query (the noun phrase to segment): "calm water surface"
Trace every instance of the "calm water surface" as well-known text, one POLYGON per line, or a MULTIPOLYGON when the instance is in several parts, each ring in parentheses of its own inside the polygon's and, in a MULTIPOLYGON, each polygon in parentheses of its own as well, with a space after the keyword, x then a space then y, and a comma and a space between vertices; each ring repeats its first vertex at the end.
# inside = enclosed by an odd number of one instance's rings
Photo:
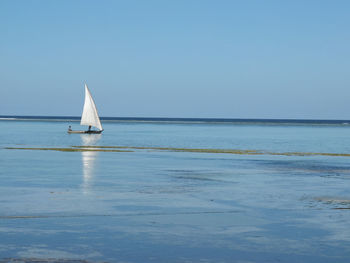
POLYGON ((70 135, 65 132, 69 124, 79 129, 77 122, 55 121, 0 121, 0 262, 7 262, 11 259, 29 259, 86 260, 93 262, 350 262, 350 157, 310 156, 241 155, 139 150, 132 152, 65 152, 4 149, 8 147, 66 147, 82 145, 168 147, 258 150, 277 152, 305 152, 350 153, 350 125, 275 125, 241 124, 109 122, 103 123, 105 131, 102 135, 70 135))

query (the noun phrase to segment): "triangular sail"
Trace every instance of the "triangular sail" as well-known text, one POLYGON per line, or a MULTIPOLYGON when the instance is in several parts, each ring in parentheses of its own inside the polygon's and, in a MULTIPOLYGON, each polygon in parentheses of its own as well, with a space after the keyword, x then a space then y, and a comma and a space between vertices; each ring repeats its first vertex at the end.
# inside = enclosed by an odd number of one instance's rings
POLYGON ((85 85, 85 99, 83 111, 80 124, 83 125, 91 126, 95 127, 100 130, 103 130, 98 114, 96 107, 90 92, 86 84, 85 85))

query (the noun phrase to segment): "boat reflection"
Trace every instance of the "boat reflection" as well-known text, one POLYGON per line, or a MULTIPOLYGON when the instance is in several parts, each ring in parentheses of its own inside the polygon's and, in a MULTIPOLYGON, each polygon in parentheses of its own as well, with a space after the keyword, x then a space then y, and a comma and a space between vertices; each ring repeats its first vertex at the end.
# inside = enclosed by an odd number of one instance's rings
MULTIPOLYGON (((94 151, 85 151, 81 152, 82 156, 83 181, 81 187, 84 194, 88 194, 92 191, 91 190, 93 184, 94 176, 94 170, 96 159, 98 155, 98 152, 94 151)), ((92 146, 96 144, 100 139, 101 138, 101 134, 81 134, 80 136, 82 141, 82 145, 85 146, 92 146)))

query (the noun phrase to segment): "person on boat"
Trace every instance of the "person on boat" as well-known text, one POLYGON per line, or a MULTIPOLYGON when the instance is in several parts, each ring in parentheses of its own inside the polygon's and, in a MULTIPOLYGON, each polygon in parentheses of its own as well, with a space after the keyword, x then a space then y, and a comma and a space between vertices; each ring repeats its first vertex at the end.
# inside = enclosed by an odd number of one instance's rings
POLYGON ((68 131, 72 131, 71 126, 69 126, 68 131))
POLYGON ((91 124, 88 129, 89 133, 91 130, 91 124))

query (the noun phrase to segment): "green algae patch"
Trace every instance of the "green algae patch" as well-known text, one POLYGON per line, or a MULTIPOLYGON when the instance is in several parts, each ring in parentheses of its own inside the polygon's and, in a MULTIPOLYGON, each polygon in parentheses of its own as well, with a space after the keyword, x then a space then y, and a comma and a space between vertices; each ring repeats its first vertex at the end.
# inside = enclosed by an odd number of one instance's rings
POLYGON ((274 152, 258 150, 250 150, 228 149, 197 148, 186 148, 164 147, 152 147, 130 146, 73 146, 64 148, 30 147, 7 147, 4 149, 17 150, 46 150, 50 151, 73 152, 134 152, 134 150, 149 150, 158 151, 181 152, 204 153, 219 153, 224 154, 247 155, 266 155, 289 156, 331 156, 335 157, 339 156, 344 157, 350 157, 350 154, 346 153, 328 153, 306 152, 274 152))
POLYGON ((52 151, 71 152, 134 152, 131 150, 126 150, 108 149, 98 149, 80 148, 48 148, 24 147, 7 147, 4 149, 15 150, 35 150, 52 151))
POLYGON ((252 150, 239 150, 221 149, 200 149, 192 148, 194 149, 180 148, 164 148, 158 150, 164 150, 182 152, 187 152, 206 153, 220 153, 233 154, 258 155, 264 154, 263 152, 252 150))
POLYGON ((251 150, 247 150, 225 149, 212 149, 190 148, 185 148, 163 147, 147 147, 127 146, 71 146, 78 149, 79 148, 101 149, 128 149, 149 150, 153 150, 168 151, 187 152, 218 153, 243 154, 265 154, 261 151, 251 150))
POLYGON ((185 152, 208 153, 222 153, 226 154, 249 155, 268 155, 291 156, 335 156, 350 157, 350 154, 344 153, 328 153, 306 152, 274 152, 259 150, 251 150, 229 149, 216 149, 208 148, 210 149, 202 148, 185 148, 163 147, 150 147, 128 146, 71 146, 78 149, 80 148, 97 149, 126 149, 149 150, 169 151, 178 152, 185 152))
POLYGON ((265 152, 265 154, 272 155, 276 155, 293 156, 335 156, 350 157, 350 154, 344 153, 326 153, 308 152, 265 152))
POLYGON ((268 155, 291 156, 337 156, 350 157, 350 154, 344 153, 328 153, 306 152, 274 152, 259 150, 251 150, 229 149, 224 149, 202 148, 186 148, 164 147, 151 147, 129 146, 72 146, 73 148, 102 149, 126 149, 149 150, 169 151, 182 152, 187 152, 210 153, 223 153, 230 154, 253 155, 268 155))

